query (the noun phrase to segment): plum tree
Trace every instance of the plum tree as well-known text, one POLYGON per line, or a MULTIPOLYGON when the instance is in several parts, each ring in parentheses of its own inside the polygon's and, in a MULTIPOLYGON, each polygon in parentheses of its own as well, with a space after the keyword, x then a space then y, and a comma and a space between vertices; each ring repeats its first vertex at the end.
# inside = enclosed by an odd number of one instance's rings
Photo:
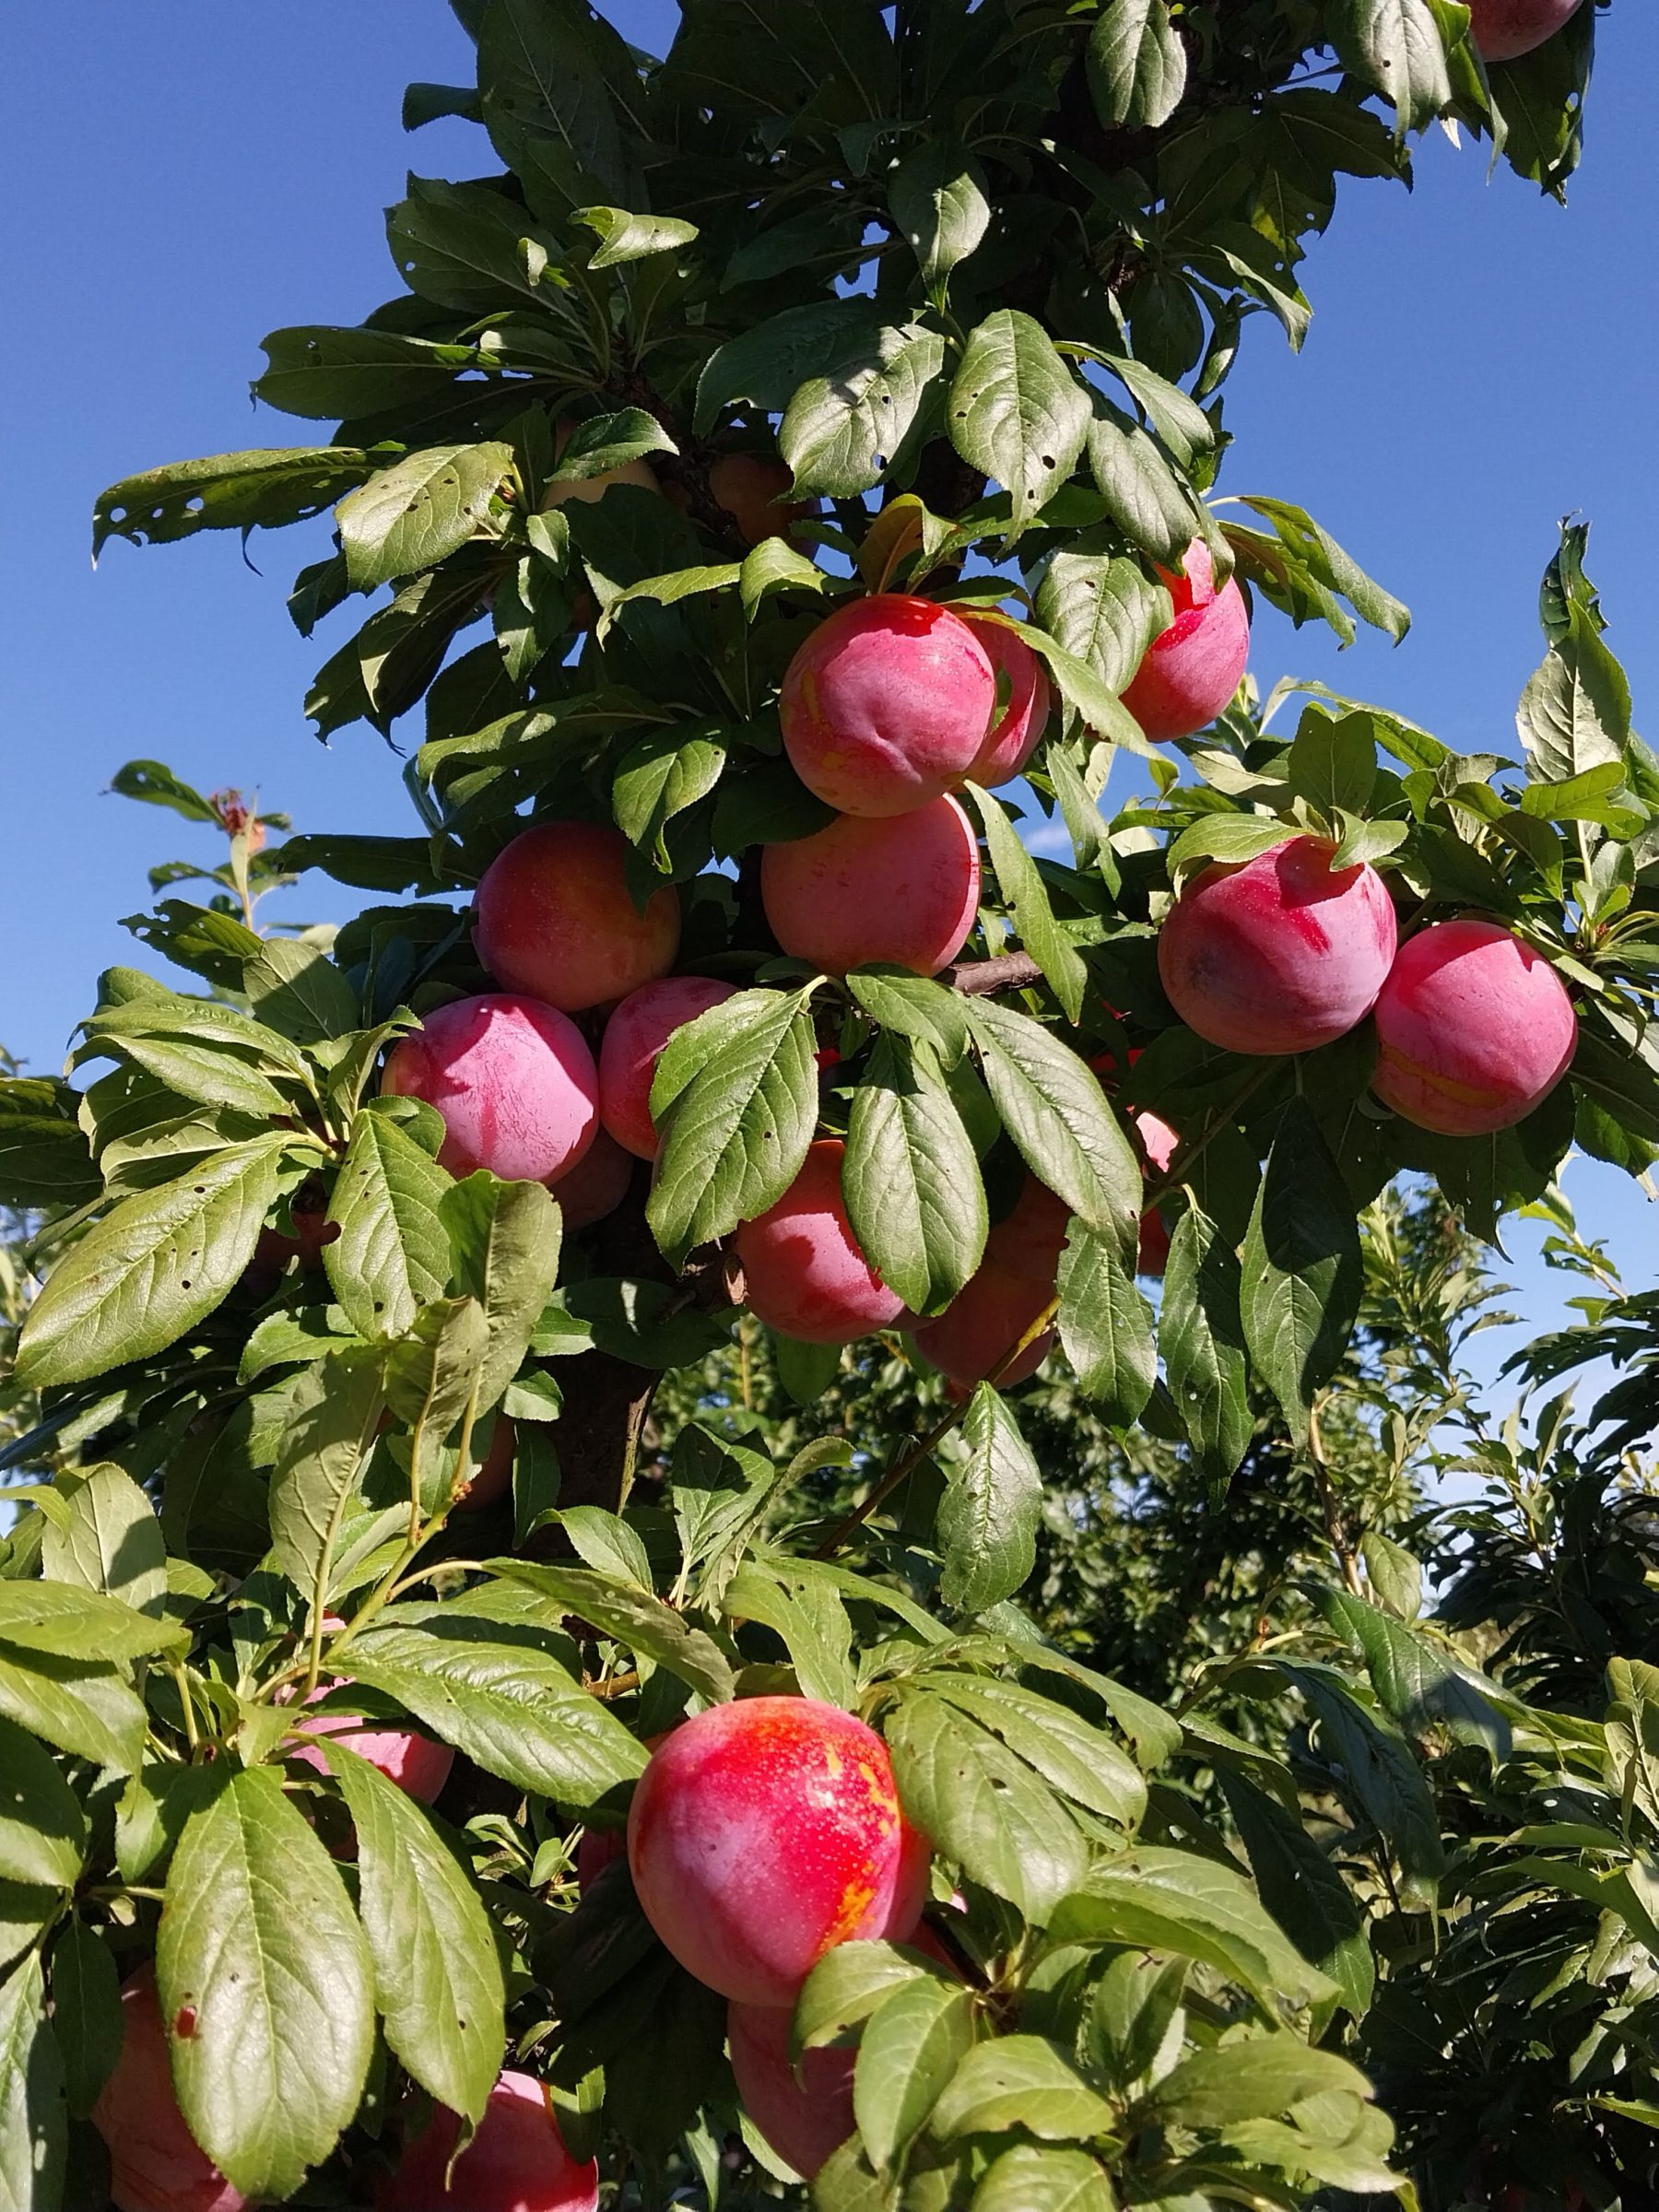
POLYGON ((1026 642, 1005 624, 965 615, 964 619, 989 656, 1001 686, 1006 683, 1007 702, 1002 715, 994 721, 969 771, 969 780, 987 788, 1006 783, 1020 774, 1045 734, 1051 712, 1051 688, 1041 661, 1026 642))
POLYGON ((632 1180, 635 1156, 619 1146, 601 1125, 579 1161, 554 1180, 552 1187, 559 1201, 565 1229, 574 1231, 589 1226, 611 1214, 623 1201, 632 1180))
POLYGON ((598 1064, 600 1117, 607 1133, 629 1152, 646 1160, 655 1157, 659 1139, 649 1111, 650 1091, 657 1061, 671 1034, 696 1017, 733 994, 734 986, 712 978, 688 975, 665 977, 635 990, 610 1014, 602 1038, 598 1064))
POLYGON ((1561 29, 1578 11, 1583 0, 1469 0, 1471 34, 1484 60, 1492 63, 1515 60, 1534 51, 1561 29))
POLYGON ((796 1178, 774 1205, 737 1229, 733 1244, 745 1276, 745 1297, 751 1310, 771 1327, 806 1343, 841 1344, 899 1322, 904 1304, 871 1267, 853 1236, 841 1184, 845 1146, 839 1138, 815 1140, 796 1178))
POLYGON ((795 653, 784 676, 779 704, 784 744, 797 775, 816 795, 842 814, 877 818, 904 814, 958 786, 969 774, 987 738, 996 704, 996 673, 980 635, 949 609, 919 596, 884 594, 852 601, 818 624, 795 653))
POLYGON ((491 861, 477 887, 475 932, 480 959, 497 982, 508 991, 525 993, 568 1014, 619 1000, 671 968, 679 940, 679 901, 673 886, 656 888, 641 908, 630 895, 624 869, 629 846, 619 831, 603 823, 545 822, 518 835, 491 861))
POLYGON ((1558 971, 1538 951, 1496 923, 1461 918, 1429 926, 1402 944, 1375 1006, 1378 1059, 1371 1085, 1377 1096, 1406 1119, 1426 1129, 1454 1137, 1488 1135, 1512 1126, 1542 1103, 1566 1074, 1576 1051, 1578 1022, 1558 971))
POLYGON ((1397 942, 1394 909, 1382 877, 1368 863, 1333 871, 1329 844, 1306 835, 1280 841, 1244 864, 1213 864, 1182 888, 1157 939, 1159 973, 1174 1011, 1201 1037, 1225 1049, 1249 1054, 1287 1054, 1310 1051, 1345 1035, 1370 1013, 1388 973, 1397 942))
POLYGON ((1247 665, 1250 645, 1249 617, 1238 582, 1231 576, 1217 590, 1211 549, 1199 538, 1186 547, 1182 572, 1158 571, 1173 602, 1176 618, 1150 643, 1123 699, 1147 736, 1161 743, 1189 737, 1209 724, 1231 700, 1247 665))
POLYGON ((118 2212, 241 2212, 248 2200, 225 2179, 191 2135, 174 2093, 167 2033, 161 2014, 153 1967, 147 1963, 121 1987, 118 2056, 93 2106, 92 2120, 109 2149, 111 2164, 110 2200, 118 2212))
POLYGON ((971 826, 959 801, 942 795, 906 814, 876 819, 845 814, 811 835, 762 848, 759 876, 767 920, 782 949, 836 974, 866 963, 886 962, 933 976, 956 958, 973 926, 982 888, 979 847, 971 826))
POLYGON ((574 2159, 565 2144, 544 2084, 529 2074, 508 2069, 500 2076, 471 2140, 454 2156, 462 2124, 454 2112, 441 2109, 404 2149, 395 2168, 377 2182, 374 2200, 378 2212, 598 2212, 599 2188, 597 2163, 574 2159))
POLYGON ((775 2153, 806 2180, 814 2178, 830 2156, 854 2131, 853 2084, 856 2051, 831 2045, 806 2050, 797 2067, 791 2057, 791 2009, 733 2002, 727 2008, 727 2040, 733 2075, 744 2110, 775 2153))
POLYGON ((816 1700, 762 1695, 707 1710, 686 1722, 655 1751, 633 1795, 628 1828, 628 1855, 641 1905, 664 1944, 693 1975, 721 1994, 754 2005, 790 2006, 814 1963, 833 1947, 856 1937, 909 1936, 919 1919, 924 1896, 925 1854, 906 1832, 887 1747, 876 1732, 855 1716, 816 1700))
POLYGON ((452 1173, 464 1176, 482 1168, 503 1177, 549 1182, 580 1164, 598 1128, 599 1078, 589 1046, 572 1022, 559 1010, 530 996, 490 993, 433 1008, 419 1031, 400 1041, 388 1056, 381 1085, 383 1094, 418 1098, 437 1110, 446 1127, 440 1160, 452 1173))

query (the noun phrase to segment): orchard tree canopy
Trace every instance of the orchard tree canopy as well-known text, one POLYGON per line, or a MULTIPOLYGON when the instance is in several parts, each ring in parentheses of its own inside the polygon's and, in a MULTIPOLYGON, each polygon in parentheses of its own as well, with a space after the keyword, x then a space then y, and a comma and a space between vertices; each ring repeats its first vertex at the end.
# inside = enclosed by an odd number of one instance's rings
MULTIPOLYGON (((1579 158, 1596 14, 1589 0, 686 1, 667 55, 641 54, 580 0, 453 0, 477 49, 477 85, 410 87, 404 120, 477 124, 482 176, 411 180, 387 227, 402 290, 359 325, 276 331, 255 396, 333 439, 154 467, 99 498, 94 548, 334 518, 288 603, 300 632, 340 632, 304 703, 321 738, 366 722, 404 753, 405 833, 304 832, 135 760, 117 787, 229 839, 222 867, 165 863, 133 934, 185 980, 107 971, 62 1078, 0 1082, 0 1188, 40 1288, 11 1297, 13 1526, 0 1565, 0 2205, 215 2212, 288 2201, 404 2212, 811 2201, 822 2212, 1029 2212, 1496 2193, 1514 2181, 1645 2202, 1659 2096, 1633 2017, 1653 1994, 1659 1690, 1618 1593, 1591 1581, 1568 1654, 1509 1548, 1569 1450, 1583 1459, 1575 1574, 1651 1399, 1653 1318, 1576 1240, 1551 1186, 1573 1146, 1641 1177, 1659 1154, 1659 759, 1640 741, 1575 522, 1547 558, 1516 754, 1461 754, 1386 708, 1247 673, 1254 613, 1404 637, 1408 613, 1315 518, 1235 474, 1224 386, 1253 317, 1303 338, 1302 261, 1347 179, 1409 181, 1415 139, 1443 126, 1559 197, 1579 158), (1476 1252, 1515 1207, 1547 1210, 1630 1363, 1612 1454, 1557 1415, 1537 1446, 1468 1414, 1457 1345, 1488 1308, 1476 1252), (1456 2020, 1424 1963, 1442 1942, 1479 1961, 1495 1891, 1555 1931, 1545 1990, 1603 1989, 1593 2089, 1564 2025, 1536 2076, 1572 2110, 1539 2165, 1459 2132, 1456 2020), (1091 1612, 1134 1594, 1091 1549, 1106 1471, 1215 1562, 1158 1665, 1091 1612), (1510 1508, 1447 1533, 1419 1517, 1449 1419, 1510 1508), (371 898, 337 933, 268 929, 260 899, 312 870, 371 898), (1423 1559, 1464 1607, 1424 1620, 1423 1559), (1070 865, 1032 854, 1040 818, 1070 840, 1070 865)), ((1578 1338, 1535 1347, 1539 1379, 1583 1363, 1578 1338)))

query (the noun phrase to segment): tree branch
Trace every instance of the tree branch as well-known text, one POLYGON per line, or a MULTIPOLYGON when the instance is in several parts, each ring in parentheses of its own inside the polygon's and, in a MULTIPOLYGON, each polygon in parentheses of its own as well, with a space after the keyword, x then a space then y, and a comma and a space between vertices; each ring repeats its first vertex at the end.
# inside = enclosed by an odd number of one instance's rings
POLYGON ((1028 953, 1017 952, 981 961, 951 964, 941 971, 936 981, 962 995, 987 995, 1000 991, 1028 987, 1042 981, 1042 970, 1028 953))

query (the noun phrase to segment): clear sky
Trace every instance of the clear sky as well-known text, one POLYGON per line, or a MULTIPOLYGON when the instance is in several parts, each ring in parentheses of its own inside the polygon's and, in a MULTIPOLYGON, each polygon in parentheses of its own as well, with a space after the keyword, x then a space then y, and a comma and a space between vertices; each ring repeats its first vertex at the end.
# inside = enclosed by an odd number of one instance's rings
MULTIPOLYGON (((470 50, 442 0, 146 0, 140 7, 62 0, 12 22, 0 105, 7 162, 9 456, 0 542, 5 631, 0 806, 13 834, 12 951, 0 982, 0 1041, 39 1070, 55 1067, 100 967, 139 955, 118 920, 147 904, 147 866, 164 857, 220 858, 207 831, 104 794, 110 774, 129 757, 159 757, 201 786, 252 785, 307 830, 406 830, 398 759, 364 725, 321 748, 300 713, 306 680, 338 637, 299 640, 281 604, 295 568, 312 554, 298 532, 256 536, 245 567, 231 536, 141 551, 114 544, 95 575, 87 559, 93 497, 118 476, 186 455, 309 441, 308 426, 250 406, 263 334, 289 323, 351 323, 396 288, 378 211, 400 195, 405 170, 461 176, 488 166, 477 132, 447 123, 406 138, 397 118, 406 80, 465 81, 470 50)), ((1399 709, 1462 749, 1510 749, 1515 698, 1539 653, 1535 588, 1562 513, 1592 519, 1591 559, 1641 713, 1659 694, 1659 626, 1653 620, 1651 368, 1659 334, 1659 171, 1650 135, 1659 79, 1659 6, 1619 0, 1601 24, 1587 155, 1564 211, 1504 171, 1487 182, 1485 149, 1435 139, 1421 150, 1416 191, 1346 180, 1333 228, 1304 272, 1315 320, 1300 360, 1265 316, 1251 324, 1227 402, 1234 444, 1221 486, 1300 500, 1416 612, 1414 630, 1397 652, 1367 637, 1347 653, 1263 610, 1253 665, 1263 687, 1291 671, 1399 709)), ((1567 1181, 1588 1228, 1609 1238, 1634 1282, 1652 1285, 1658 1218, 1622 1177, 1579 1161, 1567 1181)), ((607 0, 626 34, 660 51, 676 13, 665 0, 607 0)), ((1528 1313, 1540 1318, 1570 1287, 1542 1277, 1524 1230, 1512 1240, 1528 1313)), ((339 919, 351 897, 313 877, 286 905, 290 917, 339 919)))

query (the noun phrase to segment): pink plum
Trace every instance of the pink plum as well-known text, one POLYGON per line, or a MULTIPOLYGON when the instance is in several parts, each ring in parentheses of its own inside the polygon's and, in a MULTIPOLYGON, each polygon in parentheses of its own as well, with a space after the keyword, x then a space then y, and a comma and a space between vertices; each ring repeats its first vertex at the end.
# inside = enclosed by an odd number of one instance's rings
POLYGON ((794 1183, 770 1209, 736 1229, 734 1244, 746 1278, 746 1302, 761 1322, 782 1334, 809 1343, 843 1344, 894 1324, 904 1312, 903 1301, 887 1288, 869 1265, 853 1236, 841 1193, 842 1141, 827 1137, 814 1142, 794 1183))
POLYGON ((1374 1009, 1379 1053, 1371 1088, 1382 1101, 1417 1126, 1449 1135, 1482 1135, 1512 1126, 1542 1103, 1565 1074, 1576 1050, 1578 1022, 1557 971, 1537 952, 1495 923, 1459 919, 1431 926, 1402 945, 1374 1009))
POLYGON ((597 2212, 599 2190, 597 2163, 575 2161, 564 2144, 545 2087, 530 2075, 506 2070, 498 2079, 472 2140, 449 2170, 461 2125, 458 2115, 441 2107, 429 2124, 406 2147, 395 2171, 380 2181, 375 2191, 376 2212, 597 2212))
POLYGON ((747 2115, 773 2151, 806 2180, 812 2180, 835 2149, 853 2133, 853 2082, 857 2051, 830 2045, 804 2052, 797 2070, 790 2056, 792 2009, 733 2002, 727 2009, 728 2048, 739 2100, 747 2115))
POLYGON ((91 2119, 109 2148, 111 2159, 111 2202, 118 2212, 242 2212, 247 2201, 222 2175, 191 2136, 173 2090, 169 2047, 152 1968, 147 1964, 124 1984, 121 1994, 123 2037, 119 2056, 94 2106, 91 2119))
MULTIPOLYGON (((1069 1209, 1057 1195, 1029 1173, 1014 1207, 991 1228, 980 1267, 945 1312, 912 1331, 917 1348, 960 1392, 989 1377, 1042 1313, 1054 1293, 1057 1270, 1069 1223, 1069 1209)), ((1034 1373, 1052 1347, 1054 1331, 1046 1328, 999 1378, 999 1387, 1009 1387, 1034 1373)))
POLYGON ((707 1709, 681 1724, 653 1755, 633 1794, 627 1844, 636 1893, 656 1934, 684 1967, 710 1988, 747 2004, 791 2006, 814 1963, 836 1944, 861 1937, 908 1937, 920 1917, 925 1885, 925 1848, 903 1821, 886 1745, 863 1721, 826 1702, 766 1695, 707 1709))
MULTIPOLYGON (((348 1750, 356 1752, 419 1803, 432 1804, 440 1794, 453 1764, 453 1749, 418 1732, 377 1724, 367 1725, 360 1717, 332 1712, 299 1720, 295 1725, 307 1735, 336 1741, 348 1750)), ((326 1776, 332 1773, 324 1749, 293 1746, 291 1759, 326 1776)), ((326 1695, 326 1685, 314 1695, 326 1695)))
POLYGON ((992 660, 971 628, 949 610, 920 597, 884 594, 845 604, 817 627, 796 652, 784 677, 779 707, 785 748, 801 780, 821 799, 842 813, 877 818, 903 814, 958 786, 969 774, 986 738, 995 708, 996 684, 992 660))
POLYGON ((602 1039, 599 1058, 599 1109, 604 1126, 617 1142, 640 1159, 654 1159, 659 1139, 649 1112, 649 1095, 658 1058, 673 1032, 733 994, 735 985, 701 976, 670 976, 649 982, 629 995, 610 1015, 602 1039))
POLYGON ((565 1230, 576 1231, 607 1217, 621 1203, 632 1181, 635 1157, 623 1149, 601 1126, 589 1147, 575 1166, 555 1178, 551 1186, 560 1206, 565 1230))
POLYGON ((598 1076, 590 1049, 573 1023, 556 1008, 523 995, 489 994, 453 1002, 429 1012, 420 1031, 400 1040, 387 1059, 381 1084, 382 1093, 418 1097, 440 1112, 447 1132, 438 1158, 453 1175, 465 1176, 483 1167, 505 1180, 549 1181, 577 1164, 591 1144, 598 1125, 598 1076))
POLYGON ((1000 622, 963 617, 984 649, 1000 678, 1006 679, 1008 705, 989 733, 970 771, 970 780, 986 788, 1009 782, 1022 771, 1043 735, 1050 715, 1051 695, 1047 675, 1039 658, 1018 635, 1000 622))
MULTIPOLYGON (((1181 1144, 1178 1133, 1165 1121, 1147 1108, 1132 1111, 1131 1124, 1148 1168, 1159 1177, 1168 1168, 1181 1144)), ((1166 1269, 1171 1233, 1160 1211, 1154 1206, 1143 1213, 1139 1228, 1137 1272, 1144 1277, 1160 1277, 1166 1269)))
POLYGON ((1511 61, 1531 53, 1559 30, 1578 10, 1582 0, 1469 0, 1472 38, 1483 59, 1489 63, 1511 61))
POLYGON ((481 961, 499 983, 570 1013, 618 1000, 671 968, 678 944, 680 902, 671 884, 653 890, 642 912, 635 906, 624 873, 629 846, 621 832, 605 824, 549 821, 523 831, 490 863, 477 887, 475 935, 481 961))
MULTIPOLYGON (((818 512, 816 500, 789 500, 786 497, 794 483, 791 470, 778 458, 740 452, 716 457, 708 470, 709 491, 714 502, 733 517, 745 542, 752 547, 769 537, 790 537, 790 524, 818 512)), ((688 495, 679 484, 670 479, 664 487, 668 500, 684 511, 689 508, 688 495)))
POLYGON ((761 848, 760 882, 767 919, 782 950, 835 974, 865 964, 891 963, 931 976, 955 959, 973 925, 980 900, 979 844, 966 813, 954 798, 939 797, 904 816, 874 820, 844 814, 810 837, 761 848))
POLYGON ((1166 918, 1158 940, 1158 966, 1166 994, 1180 1018, 1207 1041, 1227 1050, 1256 1056, 1308 1052, 1346 1034, 1371 1012, 1394 959, 1396 938, 1394 909, 1382 878, 1366 863, 1333 873, 1330 845, 1310 836, 1291 838, 1241 865, 1214 864, 1187 884, 1166 918))
POLYGON ((1175 619, 1150 645, 1122 698, 1147 737, 1159 742, 1189 737, 1208 725, 1230 703, 1247 665, 1250 639, 1248 614, 1240 586, 1232 577, 1217 591, 1211 553, 1202 539, 1194 539, 1185 551, 1183 575, 1158 571, 1174 601, 1175 619))

